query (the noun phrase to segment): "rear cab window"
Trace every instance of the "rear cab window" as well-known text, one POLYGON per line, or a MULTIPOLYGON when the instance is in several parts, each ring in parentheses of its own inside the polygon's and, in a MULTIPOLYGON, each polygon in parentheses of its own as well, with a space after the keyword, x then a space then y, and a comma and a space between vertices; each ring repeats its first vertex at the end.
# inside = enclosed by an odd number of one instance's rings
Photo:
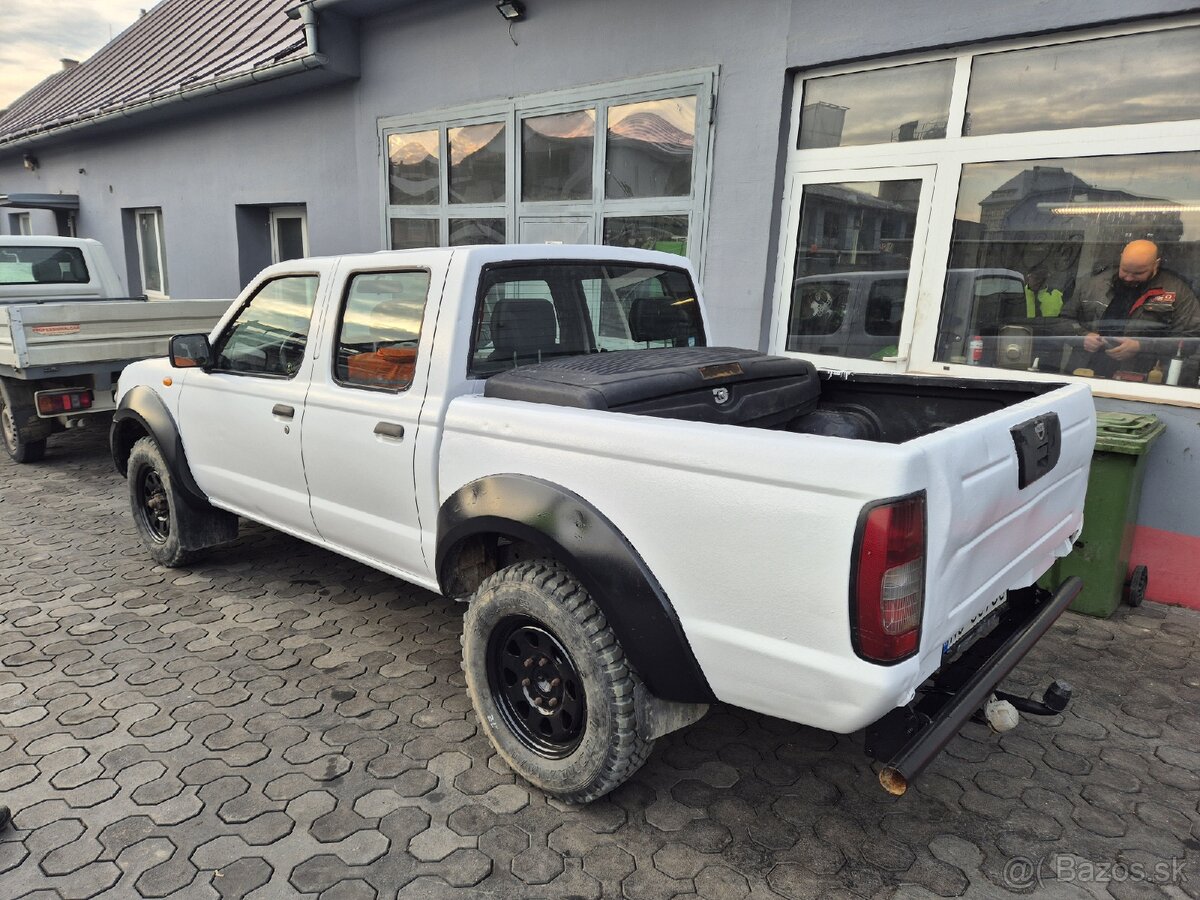
POLYGON ((26 246, 0 245, 0 285, 33 284, 85 284, 89 282, 90 276, 82 251, 78 247, 26 246))
POLYGON ((480 378, 519 366, 557 358, 610 351, 707 345, 703 322, 692 281, 686 270, 622 262, 610 263, 557 261, 488 266, 483 270, 475 313, 469 374, 480 378))

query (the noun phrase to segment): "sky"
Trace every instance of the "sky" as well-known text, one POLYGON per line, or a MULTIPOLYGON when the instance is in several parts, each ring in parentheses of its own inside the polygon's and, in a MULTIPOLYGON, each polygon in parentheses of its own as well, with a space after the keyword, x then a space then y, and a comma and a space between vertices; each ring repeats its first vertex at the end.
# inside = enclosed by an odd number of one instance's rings
POLYGON ((139 17, 139 10, 151 8, 159 0, 0 0, 3 10, 0 20, 0 109, 5 108, 21 95, 61 68, 60 58, 69 58, 84 61, 139 17))

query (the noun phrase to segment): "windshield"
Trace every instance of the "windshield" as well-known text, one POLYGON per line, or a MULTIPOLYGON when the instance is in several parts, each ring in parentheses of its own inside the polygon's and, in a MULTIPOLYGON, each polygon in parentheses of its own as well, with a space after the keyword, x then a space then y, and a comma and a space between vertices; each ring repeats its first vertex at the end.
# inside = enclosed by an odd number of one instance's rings
POLYGON ((31 284, 86 284, 89 280, 89 274, 81 250, 75 247, 31 246, 0 245, 0 285, 31 284))
POLYGON ((694 286, 685 270, 625 263, 567 262, 533 262, 484 268, 475 316, 470 374, 483 376, 552 358, 620 350, 707 345, 694 286))

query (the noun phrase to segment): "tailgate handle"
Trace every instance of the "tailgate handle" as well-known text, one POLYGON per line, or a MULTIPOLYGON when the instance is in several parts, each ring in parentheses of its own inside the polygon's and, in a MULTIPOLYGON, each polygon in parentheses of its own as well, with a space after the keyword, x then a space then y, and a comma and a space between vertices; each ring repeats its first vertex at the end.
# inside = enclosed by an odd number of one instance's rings
POLYGON ((1058 462, 1061 451, 1061 427, 1057 413, 1047 413, 1012 427, 1011 434, 1016 450, 1018 465, 1018 488, 1023 489, 1051 471, 1058 462))

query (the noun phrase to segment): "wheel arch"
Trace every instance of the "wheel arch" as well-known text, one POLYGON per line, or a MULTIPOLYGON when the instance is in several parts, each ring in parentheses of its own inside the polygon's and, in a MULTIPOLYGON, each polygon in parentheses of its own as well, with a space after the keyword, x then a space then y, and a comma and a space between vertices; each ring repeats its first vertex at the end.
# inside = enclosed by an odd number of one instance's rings
POLYGON ((180 487, 190 498, 207 504, 208 500, 192 476, 176 423, 160 397, 146 385, 138 385, 123 395, 114 415, 110 431, 110 449, 114 463, 119 473, 125 476, 133 445, 143 437, 150 437, 156 442, 171 473, 180 487))
POLYGON ((615 525, 586 500, 562 486, 530 476, 503 474, 482 478, 463 486, 442 504, 438 517, 436 567, 440 589, 449 597, 471 594, 486 577, 501 568, 505 549, 516 545, 520 556, 533 555, 552 558, 563 564, 579 579, 605 615, 629 659, 653 695, 666 700, 707 704, 715 699, 667 595, 643 559, 615 525))

